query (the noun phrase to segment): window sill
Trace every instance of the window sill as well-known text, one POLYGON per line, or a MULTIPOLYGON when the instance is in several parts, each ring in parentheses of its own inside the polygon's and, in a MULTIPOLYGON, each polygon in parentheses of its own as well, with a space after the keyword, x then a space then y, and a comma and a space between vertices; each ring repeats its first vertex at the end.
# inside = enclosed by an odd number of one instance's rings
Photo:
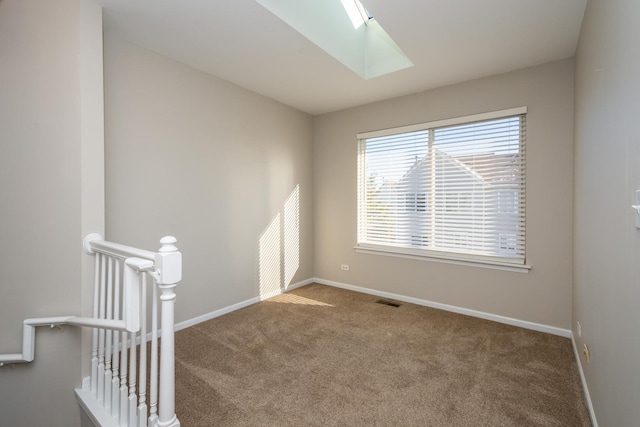
POLYGON ((440 256, 435 254, 423 254, 411 253, 401 248, 370 246, 362 246, 358 245, 353 248, 359 253, 396 257, 408 259, 422 260, 449 264, 469 266, 514 272, 523 273, 528 273, 532 267, 526 264, 520 264, 510 263, 481 259, 474 259, 458 257, 454 255, 444 255, 440 256))

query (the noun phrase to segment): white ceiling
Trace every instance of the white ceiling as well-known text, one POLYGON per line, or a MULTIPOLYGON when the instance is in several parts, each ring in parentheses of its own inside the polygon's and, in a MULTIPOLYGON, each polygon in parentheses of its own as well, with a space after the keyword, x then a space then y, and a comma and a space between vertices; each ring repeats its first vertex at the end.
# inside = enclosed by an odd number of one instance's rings
POLYGON ((417 92, 433 88, 570 57, 574 54, 587 0, 360 0, 416 66, 369 80, 364 80, 253 0, 97 0, 104 8, 105 30, 146 48, 174 59, 305 112, 315 115, 417 92))

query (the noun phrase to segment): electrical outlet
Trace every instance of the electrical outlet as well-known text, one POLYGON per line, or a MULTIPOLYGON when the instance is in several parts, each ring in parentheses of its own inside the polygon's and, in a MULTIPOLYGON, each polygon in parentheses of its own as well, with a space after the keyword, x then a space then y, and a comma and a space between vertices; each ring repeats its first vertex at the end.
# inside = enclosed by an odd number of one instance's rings
POLYGON ((349 271, 350 267, 348 266, 350 265, 344 264, 341 265, 341 270, 345 271, 349 271))
POLYGON ((640 229, 640 190, 636 190, 635 193, 635 198, 634 196, 635 204, 631 206, 636 210, 636 213, 634 217, 635 225, 636 228, 640 229))
POLYGON ((579 338, 581 338, 582 332, 582 330, 581 325, 579 321, 577 321, 577 333, 579 338))

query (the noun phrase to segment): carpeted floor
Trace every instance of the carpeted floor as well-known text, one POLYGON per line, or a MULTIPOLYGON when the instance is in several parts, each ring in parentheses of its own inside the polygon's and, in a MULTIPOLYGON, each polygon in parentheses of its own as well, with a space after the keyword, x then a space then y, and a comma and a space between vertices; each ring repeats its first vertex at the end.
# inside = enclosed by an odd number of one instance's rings
POLYGON ((176 335, 176 411, 183 427, 218 426, 584 426, 591 426, 570 341, 564 338, 406 303, 396 307, 378 303, 379 297, 313 284, 180 331, 176 335))

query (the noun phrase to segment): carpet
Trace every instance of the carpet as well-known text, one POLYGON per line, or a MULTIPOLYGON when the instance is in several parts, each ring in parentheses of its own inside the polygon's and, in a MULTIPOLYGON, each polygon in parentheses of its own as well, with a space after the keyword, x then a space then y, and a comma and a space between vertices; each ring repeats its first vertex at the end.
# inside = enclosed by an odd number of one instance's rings
POLYGON ((183 427, 228 426, 591 426, 570 339, 398 301, 380 301, 378 297, 317 284, 312 284, 180 331, 176 332, 176 412, 183 427))

